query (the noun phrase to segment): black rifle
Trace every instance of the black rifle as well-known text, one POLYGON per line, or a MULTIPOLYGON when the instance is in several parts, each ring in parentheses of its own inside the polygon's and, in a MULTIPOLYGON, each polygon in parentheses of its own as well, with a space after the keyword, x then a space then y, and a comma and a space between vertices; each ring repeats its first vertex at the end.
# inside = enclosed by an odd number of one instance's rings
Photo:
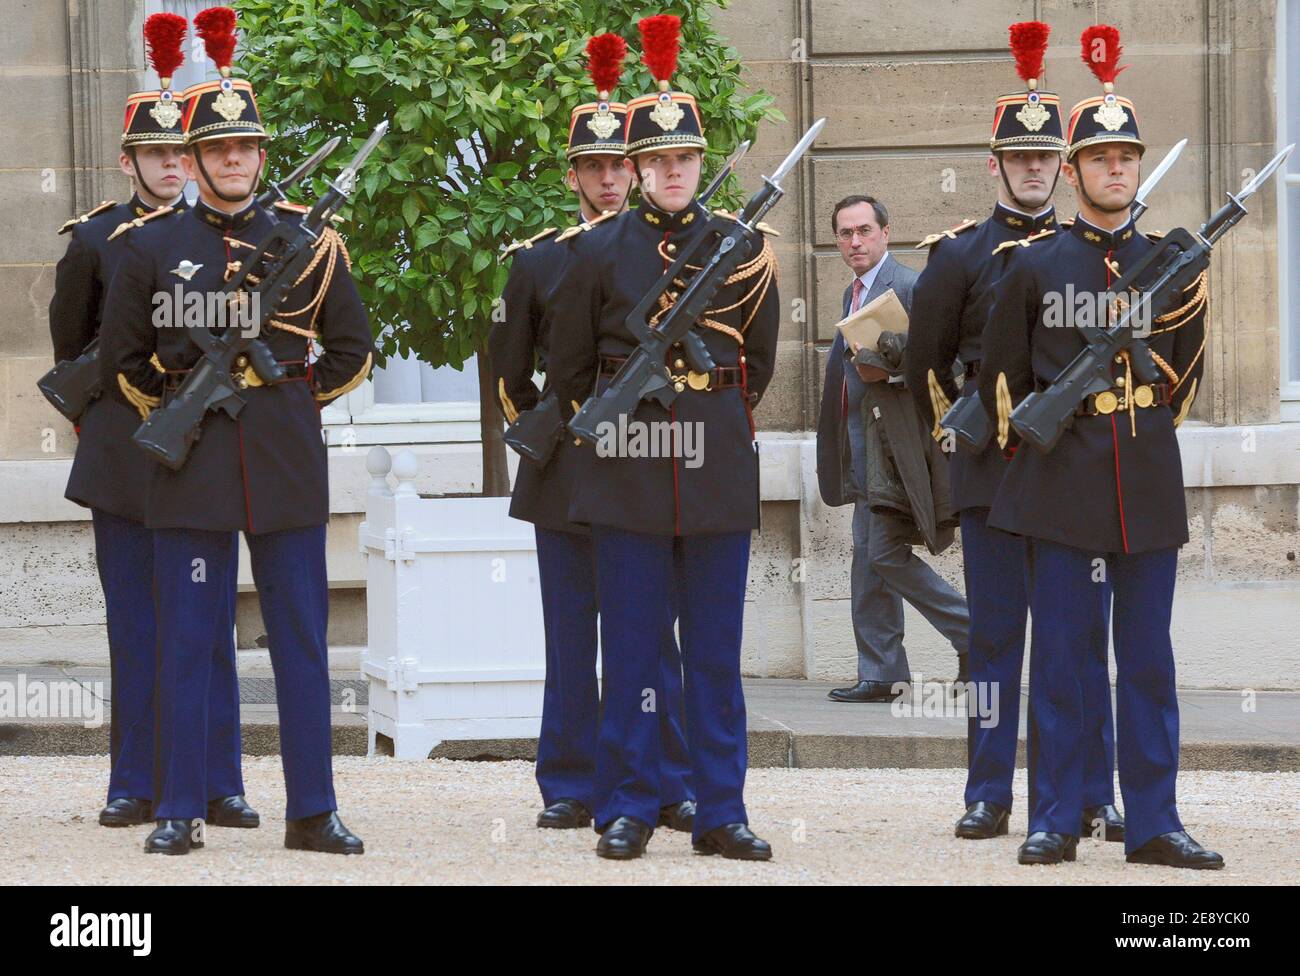
MULTIPOLYGON (((951 406, 939 423, 941 429, 951 432, 957 444, 966 451, 977 454, 984 450, 992 436, 992 427, 977 390, 964 391, 951 406)), ((1185 137, 1174 145, 1139 188, 1131 209, 1131 216, 1135 223, 1148 208, 1147 199, 1150 193, 1179 158, 1188 141, 1185 137)))
POLYGON ((257 329, 243 330, 228 327, 216 337, 205 327, 191 329, 191 336, 204 352, 167 405, 153 412, 132 437, 137 444, 169 469, 181 469, 209 411, 222 410, 234 419, 246 404, 231 373, 242 355, 264 384, 283 378, 283 370, 264 341, 256 339, 286 297, 313 257, 313 247, 337 210, 346 203, 355 186, 357 171, 387 130, 387 121, 380 124, 310 212, 299 219, 281 221, 269 232, 235 276, 221 289, 229 308, 244 302, 252 302, 257 314, 257 329), (262 276, 253 285, 249 278, 255 269, 262 276))
POLYGON ((1042 452, 1050 451, 1072 422, 1078 407, 1088 395, 1112 388, 1111 361, 1122 351, 1127 349, 1134 375, 1142 383, 1158 382, 1162 376, 1141 336, 1133 330, 1134 323, 1150 323, 1159 311, 1174 307, 1183 291, 1192 285, 1209 264, 1213 245, 1247 213, 1243 201, 1253 194, 1291 152, 1291 145, 1276 156, 1238 195, 1228 194, 1228 203, 1211 216, 1195 235, 1181 227, 1171 232, 1114 285, 1114 292, 1141 291, 1140 296, 1110 329, 1084 329, 1087 345, 1044 391, 1029 393, 1011 414, 1010 422, 1020 436, 1042 452))
POLYGON ((55 409, 75 424, 92 401, 99 397, 102 391, 99 361, 99 339, 97 335, 76 358, 59 362, 37 382, 37 387, 55 409))
POLYGON ((674 382, 664 360, 673 343, 680 343, 692 374, 706 374, 716 366, 700 335, 692 331, 722 284, 751 253, 759 239, 758 222, 785 194, 780 182, 794 168, 825 125, 824 117, 813 124, 771 177, 764 177, 764 186, 754 194, 735 218, 715 216, 705 226, 705 232, 675 260, 663 277, 627 316, 625 325, 640 340, 601 395, 591 396, 567 425, 576 437, 591 444, 598 442, 605 424, 616 424, 620 415, 631 415, 642 400, 653 400, 667 408, 686 385, 674 382), (654 327, 647 324, 666 292, 672 305, 654 327), (689 264, 700 268, 683 288, 676 283, 689 264))
MULTIPOLYGON (((540 465, 546 465, 564 435, 564 423, 557 397, 552 387, 547 390, 535 408, 520 412, 514 423, 507 428, 504 437, 505 442, 522 456, 540 465)), ((705 205, 721 186, 747 152, 751 144, 750 140, 744 140, 698 199, 701 205, 705 205)))

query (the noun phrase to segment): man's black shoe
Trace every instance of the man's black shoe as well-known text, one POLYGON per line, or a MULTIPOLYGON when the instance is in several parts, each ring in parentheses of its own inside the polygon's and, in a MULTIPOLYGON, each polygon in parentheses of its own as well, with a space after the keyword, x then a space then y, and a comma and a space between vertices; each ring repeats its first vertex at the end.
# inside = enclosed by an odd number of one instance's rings
POLYGON ((364 854, 364 845, 361 839, 349 831, 342 823, 335 811, 329 811, 304 818, 286 821, 285 847, 289 849, 341 854, 364 854))
POLYGON ((602 833, 595 852, 602 858, 622 860, 640 858, 644 853, 655 828, 633 817, 625 816, 616 819, 607 826, 602 833))
POLYGON ((1122 813, 1112 804, 1101 806, 1085 808, 1082 815, 1081 837, 1097 838, 1115 842, 1122 842, 1125 838, 1125 823, 1122 813), (1104 825, 1104 834, 1098 829, 1104 825))
POLYGON ((561 798, 548 806, 538 815, 536 825, 540 828, 563 829, 580 829, 590 825, 592 816, 589 810, 580 802, 571 798, 561 798))
POLYGON ((186 855, 192 849, 204 848, 201 822, 196 820, 180 819, 158 819, 154 829, 146 839, 144 848, 146 853, 159 853, 169 855, 186 855))
POLYGON ((1057 833, 1039 831, 1029 835, 1018 851, 1018 860, 1020 864, 1056 864, 1066 861, 1072 862, 1076 860, 1078 838, 1057 833))
POLYGON ((704 835, 692 845, 695 852, 704 855, 721 854, 724 858, 741 860, 766 861, 772 859, 772 851, 770 845, 753 834, 746 824, 734 823, 718 827, 704 835))
POLYGON ((1188 869, 1213 870, 1223 868, 1225 861, 1219 853, 1204 849, 1184 831, 1176 831, 1157 836, 1126 856, 1127 862, 1161 865, 1188 869))
POLYGON ((208 825, 233 828, 257 828, 260 824, 259 813, 248 805, 243 795, 233 795, 209 801, 207 819, 208 825))
POLYGON ((696 804, 694 800, 684 800, 677 803, 664 806, 660 809, 657 826, 664 826, 676 831, 687 832, 692 832, 696 810, 696 804))
POLYGON ((988 839, 1008 833, 1009 811, 997 804, 984 801, 977 801, 969 806, 957 823, 955 829, 955 836, 964 839, 988 839))
POLYGON ((119 798, 108 802, 99 815, 99 824, 108 827, 118 827, 135 826, 149 822, 152 818, 152 805, 149 800, 140 798, 119 798))
MULTIPOLYGON (((828 700, 840 702, 892 702, 898 695, 893 690, 894 682, 864 681, 859 681, 855 686, 831 690, 828 694, 828 700)), ((905 685, 902 694, 906 693, 905 685)))

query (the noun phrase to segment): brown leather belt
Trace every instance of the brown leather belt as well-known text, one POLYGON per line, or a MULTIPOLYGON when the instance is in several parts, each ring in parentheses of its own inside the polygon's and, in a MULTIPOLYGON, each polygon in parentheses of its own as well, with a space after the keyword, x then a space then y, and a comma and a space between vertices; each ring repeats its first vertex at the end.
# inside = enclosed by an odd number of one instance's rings
MULTIPOLYGON (((686 372, 681 379, 676 378, 682 385, 698 391, 706 391, 743 386, 743 372, 740 366, 719 366, 705 373, 686 372)), ((627 357, 601 355, 599 359, 601 379, 614 376, 625 361, 627 357)))
MULTIPOLYGON (((1083 416, 1105 415, 1127 410, 1128 403, 1124 395, 1125 391, 1122 386, 1094 394, 1089 394, 1076 410, 1076 415, 1083 416)), ((1171 404, 1172 398, 1172 386, 1167 383, 1138 385, 1134 390, 1134 404, 1140 408, 1146 408, 1171 404)))
MULTIPOLYGON (((266 383, 257 376, 246 357, 240 356, 231 370, 231 376, 235 381, 235 385, 241 389, 258 386, 273 386, 281 383, 304 378, 307 374, 307 364, 305 360, 278 361, 285 374, 284 379, 266 383)), ((176 392, 192 369, 166 370, 164 382, 164 390, 169 393, 176 392)))

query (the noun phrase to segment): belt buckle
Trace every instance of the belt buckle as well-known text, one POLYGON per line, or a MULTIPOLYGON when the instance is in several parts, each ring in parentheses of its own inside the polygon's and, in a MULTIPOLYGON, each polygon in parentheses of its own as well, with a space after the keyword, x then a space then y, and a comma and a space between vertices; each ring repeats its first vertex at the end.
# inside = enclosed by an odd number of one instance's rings
POLYGON ((1141 408, 1148 408, 1155 402, 1155 393, 1153 387, 1147 383, 1136 388, 1133 392, 1133 399, 1136 405, 1141 408))
POLYGON ((1113 391, 1105 390, 1094 395, 1094 407, 1097 413, 1103 415, 1108 415, 1115 412, 1119 406, 1119 400, 1117 396, 1113 391))
POLYGON ((691 389, 698 391, 706 391, 711 389, 711 382, 712 376, 708 373, 700 373, 693 370, 689 370, 687 376, 687 383, 691 389))

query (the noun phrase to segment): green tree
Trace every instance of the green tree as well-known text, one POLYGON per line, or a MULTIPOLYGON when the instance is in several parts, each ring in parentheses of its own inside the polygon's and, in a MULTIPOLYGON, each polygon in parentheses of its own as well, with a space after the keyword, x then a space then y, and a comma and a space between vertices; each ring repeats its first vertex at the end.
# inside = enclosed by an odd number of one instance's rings
MULTIPOLYGON (((641 63, 636 20, 652 13, 676 13, 683 19, 682 53, 673 85, 696 96, 711 140, 705 171, 714 171, 742 139, 751 138, 762 118, 780 119, 769 94, 743 88, 738 57, 711 27, 708 13, 728 0, 675 0, 647 8, 642 0, 575 0, 543 3, 475 0, 236 0, 242 33, 238 69, 254 83, 263 117, 276 140, 269 145, 270 171, 281 174, 334 134, 356 145, 383 119, 391 120, 391 132, 365 166, 343 227, 361 294, 371 315, 381 357, 414 353, 429 364, 460 367, 478 351, 485 494, 508 492, 500 410, 493 392, 485 345, 509 266, 499 256, 505 243, 572 222, 577 204, 564 182, 563 152, 571 107, 594 98, 583 52, 588 37, 610 30, 629 40, 629 56, 617 97, 626 99, 654 90, 651 77, 641 63)), ((720 195, 720 203, 735 203, 735 190, 720 195)), ((345 149, 326 168, 336 173, 345 149)))

